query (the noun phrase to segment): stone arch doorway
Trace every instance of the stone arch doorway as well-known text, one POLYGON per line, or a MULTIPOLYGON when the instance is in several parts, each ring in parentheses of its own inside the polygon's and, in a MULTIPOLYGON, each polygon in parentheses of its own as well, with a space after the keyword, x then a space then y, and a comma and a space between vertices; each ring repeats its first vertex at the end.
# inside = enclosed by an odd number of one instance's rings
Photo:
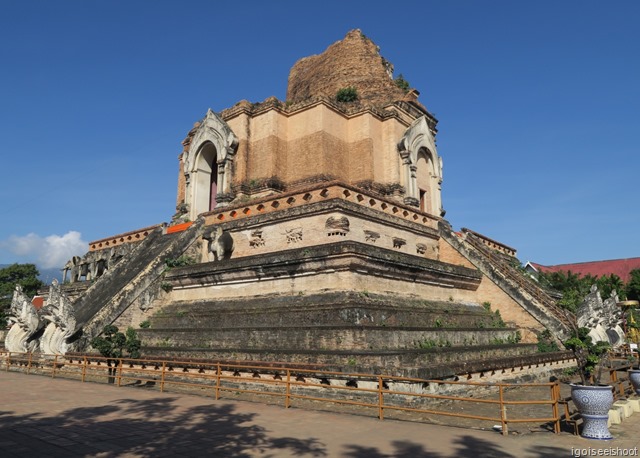
POLYGON ((196 157, 195 182, 194 195, 195 213, 198 214, 215 209, 217 203, 218 187, 218 164, 217 166, 218 157, 217 150, 213 143, 206 142, 201 145, 196 157))
POLYGON ((231 187, 234 168, 232 163, 238 146, 238 140, 227 124, 216 114, 209 110, 206 116, 189 134, 187 141, 188 148, 181 156, 182 165, 184 174, 184 202, 189 210, 189 218, 194 221, 200 214, 228 205, 233 198, 231 187))
POLYGON ((441 199, 442 167, 442 161, 437 153, 434 136, 430 129, 425 116, 422 116, 414 121, 404 134, 397 146, 401 162, 401 183, 405 190, 404 203, 410 205, 418 207, 425 212, 437 216, 444 216, 441 199))
POLYGON ((433 199, 437 191, 434 187, 435 169, 432 154, 425 148, 421 148, 417 155, 417 161, 416 179, 418 191, 419 206, 421 211, 432 214, 435 214, 438 209, 434 208, 435 203, 433 199))

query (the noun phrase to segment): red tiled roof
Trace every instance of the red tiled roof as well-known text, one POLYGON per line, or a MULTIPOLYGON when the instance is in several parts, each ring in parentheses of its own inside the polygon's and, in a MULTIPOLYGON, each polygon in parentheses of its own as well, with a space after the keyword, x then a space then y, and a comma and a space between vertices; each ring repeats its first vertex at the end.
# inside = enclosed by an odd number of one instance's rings
POLYGON ((570 271, 575 274, 583 276, 590 275, 600 277, 600 276, 614 274, 621 278, 624 283, 628 282, 630 277, 630 271, 636 269, 640 269, 640 257, 632 258, 612 260, 586 262, 570 264, 564 264, 549 266, 545 266, 531 262, 529 264, 533 266, 536 270, 547 273, 550 272, 566 272, 570 271))

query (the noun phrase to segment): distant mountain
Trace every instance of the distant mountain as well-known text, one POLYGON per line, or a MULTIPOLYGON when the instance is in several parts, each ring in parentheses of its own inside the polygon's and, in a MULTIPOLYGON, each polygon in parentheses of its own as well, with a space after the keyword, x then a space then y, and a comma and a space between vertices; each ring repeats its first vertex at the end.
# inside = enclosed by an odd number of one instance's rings
MULTIPOLYGON (((50 284, 54 278, 61 282, 62 280, 62 273, 61 268, 52 268, 44 269, 46 268, 37 267, 39 272, 38 278, 46 284, 50 284)), ((0 269, 10 266, 12 264, 0 264, 0 269)))
POLYGON ((50 269, 37 268, 40 274, 38 278, 46 284, 51 284, 52 280, 56 279, 60 282, 62 282, 62 272, 60 268, 48 268, 50 269))

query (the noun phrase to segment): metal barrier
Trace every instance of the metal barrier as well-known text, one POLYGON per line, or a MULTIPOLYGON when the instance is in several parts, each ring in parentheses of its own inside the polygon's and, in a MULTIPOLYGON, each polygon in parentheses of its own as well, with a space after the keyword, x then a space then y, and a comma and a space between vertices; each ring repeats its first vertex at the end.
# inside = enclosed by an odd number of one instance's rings
POLYGON ((128 382, 132 385, 142 385, 157 388, 163 393, 168 386, 198 388, 218 400, 224 392, 245 393, 283 398, 285 408, 290 408, 295 400, 316 401, 369 408, 376 411, 378 419, 383 420, 387 411, 411 412, 488 421, 499 423, 503 435, 508 434, 508 425, 516 423, 549 423, 555 433, 560 433, 560 387, 558 382, 518 384, 462 381, 429 380, 383 375, 352 373, 246 364, 242 362, 236 363, 175 361, 148 359, 108 358, 92 355, 71 356, 0 352, 0 367, 9 370, 43 374, 86 381, 112 383, 119 387, 128 382), (478 415, 433 409, 439 401, 488 404, 496 407, 495 415, 478 415), (505 392, 515 388, 549 388, 549 395, 546 399, 518 400, 505 400, 505 392), (485 395, 487 391, 497 391, 497 399, 423 392, 430 384, 449 387, 450 391, 455 391, 454 387, 473 390, 485 395), (516 417, 508 413, 508 406, 547 405, 551 408, 551 416, 537 417, 528 416, 516 417), (328 379, 347 380, 345 385, 332 385, 328 379), (418 405, 428 400, 436 401, 428 408, 418 405), (422 392, 409 391, 410 387, 420 387, 422 392))

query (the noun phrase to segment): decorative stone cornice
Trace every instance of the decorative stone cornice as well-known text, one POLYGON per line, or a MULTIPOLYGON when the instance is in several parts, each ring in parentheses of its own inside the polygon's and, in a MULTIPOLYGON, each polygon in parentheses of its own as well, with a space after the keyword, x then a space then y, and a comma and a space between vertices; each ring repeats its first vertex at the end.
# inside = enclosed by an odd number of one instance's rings
POLYGON ((171 270, 165 275, 165 280, 173 284, 174 288, 252 282, 257 280, 276 279, 283 276, 300 275, 311 273, 350 271, 367 272, 367 275, 389 278, 405 281, 409 278, 414 282, 467 290, 477 290, 482 277, 479 271, 461 266, 457 266, 438 261, 414 256, 353 241, 341 241, 333 244, 299 248, 241 258, 230 259, 223 263, 209 262, 171 270))
POLYGON ((249 202, 232 204, 223 208, 203 214, 206 225, 238 220, 257 215, 279 212, 286 209, 304 206, 316 202, 320 202, 332 199, 340 199, 371 210, 376 212, 380 212, 421 226, 430 228, 435 230, 441 218, 422 212, 415 207, 403 204, 393 200, 374 195, 356 187, 337 181, 322 183, 293 191, 263 198, 256 199, 249 202))

